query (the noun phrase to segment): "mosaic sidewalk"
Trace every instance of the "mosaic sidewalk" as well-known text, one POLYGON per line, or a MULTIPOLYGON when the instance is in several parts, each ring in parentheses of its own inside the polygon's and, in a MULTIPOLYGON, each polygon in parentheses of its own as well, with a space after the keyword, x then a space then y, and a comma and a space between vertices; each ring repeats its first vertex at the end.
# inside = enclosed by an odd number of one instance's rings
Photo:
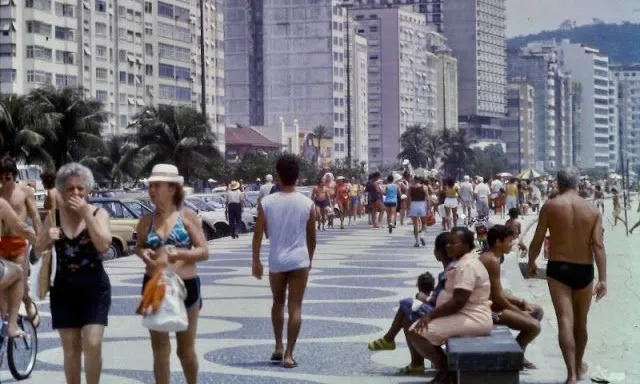
MULTIPOLYGON (((299 368, 288 370, 267 361, 273 349, 270 315, 271 298, 267 278, 259 281, 250 276, 250 234, 236 240, 222 239, 210 243, 211 259, 199 266, 204 304, 199 323, 197 349, 200 359, 200 383, 424 383, 428 377, 410 377, 394 376, 395 371, 408 363, 409 357, 402 333, 397 339, 398 347, 396 351, 371 353, 365 345, 385 332, 397 308, 398 300, 415 294, 416 277, 427 269, 435 275, 441 270, 432 253, 432 244, 438 230, 431 228, 427 236, 427 247, 414 248, 409 225, 399 229, 391 235, 385 230, 375 230, 361 224, 344 230, 335 229, 319 234, 317 252, 303 308, 303 324, 295 355, 299 368)), ((113 287, 113 302, 103 348, 103 384, 153 383, 152 356, 149 339, 139 317, 133 315, 139 299, 142 264, 135 256, 109 262, 108 269, 113 287)), ((47 301, 40 304, 43 321, 39 331, 40 348, 36 368, 31 378, 22 383, 65 383, 62 368, 63 356, 57 334, 51 330, 47 301)), ((171 364, 173 372, 172 383, 183 383, 180 365, 174 353, 171 364)), ((4 364, 0 379, 4 383, 13 382, 4 364)), ((269 245, 264 245, 263 255, 267 254, 269 245)))

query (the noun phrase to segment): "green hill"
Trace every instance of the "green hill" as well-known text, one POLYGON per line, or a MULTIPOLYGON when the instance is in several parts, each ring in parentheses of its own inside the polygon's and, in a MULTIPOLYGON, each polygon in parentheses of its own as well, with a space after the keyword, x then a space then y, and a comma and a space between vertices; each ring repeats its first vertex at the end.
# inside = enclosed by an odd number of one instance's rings
POLYGON ((545 31, 535 34, 515 37, 507 40, 508 47, 516 47, 521 46, 533 41, 548 40, 554 39, 559 40, 567 38, 574 42, 581 43, 598 49, 605 54, 608 55, 611 62, 625 64, 636 63, 640 63, 640 24, 635 24, 626 22, 621 24, 612 24, 602 23, 562 29, 551 31, 545 31))

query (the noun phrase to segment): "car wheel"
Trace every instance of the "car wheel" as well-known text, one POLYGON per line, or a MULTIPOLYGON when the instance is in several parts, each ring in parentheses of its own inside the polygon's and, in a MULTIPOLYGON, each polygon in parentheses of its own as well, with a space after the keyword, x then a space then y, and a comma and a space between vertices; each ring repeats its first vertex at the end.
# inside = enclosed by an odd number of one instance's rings
POLYGON ((223 223, 216 223, 215 227, 216 231, 216 235, 215 238, 219 238, 226 237, 230 236, 230 228, 227 224, 223 223))
POLYGON ((106 261, 111 260, 113 260, 122 256, 123 254, 122 247, 118 241, 114 239, 109 247, 109 248, 102 256, 102 260, 106 261))
POLYGON ((204 225, 203 226, 203 230, 207 241, 212 240, 216 238, 216 231, 210 226, 206 224, 204 225))

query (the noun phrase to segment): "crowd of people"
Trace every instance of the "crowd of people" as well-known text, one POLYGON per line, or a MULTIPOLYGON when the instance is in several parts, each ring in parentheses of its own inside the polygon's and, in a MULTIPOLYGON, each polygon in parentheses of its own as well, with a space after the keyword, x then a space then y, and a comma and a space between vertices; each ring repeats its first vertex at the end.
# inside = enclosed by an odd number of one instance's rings
MULTIPOLYGON (((539 213, 536 231, 528 251, 530 273, 536 273, 536 260, 546 238, 549 242, 548 282, 558 320, 560 345, 567 367, 567 384, 575 383, 587 370, 582 361, 586 344, 586 319, 593 293, 599 301, 606 293, 606 268, 601 211, 578 195, 578 174, 573 171, 560 172, 556 181, 548 184, 502 180, 464 177, 462 181, 425 179, 408 171, 383 177, 378 171, 370 175, 366 183, 327 174, 317 181, 310 198, 296 190, 300 167, 294 156, 283 155, 276 164, 276 184, 269 174, 260 192, 253 244, 252 275, 260 280, 265 273, 260 256, 265 235, 269 240, 268 273, 273 299, 271 314, 276 345, 270 359, 290 369, 298 366, 293 353, 302 322, 302 303, 316 248, 316 233, 330 227, 336 214, 342 229, 366 215, 371 228, 381 228, 384 217, 389 233, 410 218, 415 247, 426 246, 425 231, 441 218, 442 232, 435 238, 434 255, 444 268, 436 280, 429 272, 418 276, 416 296, 399 301, 399 308, 386 335, 368 344, 370 350, 394 350, 396 337, 402 329, 409 345, 410 363, 399 373, 418 374, 425 372, 424 359, 430 360, 438 373, 433 383, 448 383, 450 379, 442 346, 450 337, 488 335, 495 325, 505 325, 520 332, 516 340, 524 351, 541 331, 542 308, 504 291, 501 282, 501 264, 516 244, 526 254, 518 216, 529 210, 539 213), (487 232, 475 233, 469 228, 488 217, 491 209, 500 218, 506 209, 510 218, 502 225, 484 225, 487 232), (288 311, 287 344, 282 343, 285 305, 288 311), (594 284, 594 258, 598 271, 598 282, 594 284)), ((38 308, 28 295, 29 248, 38 253, 55 249, 56 271, 50 291, 52 327, 58 331, 64 354, 64 371, 68 383, 80 383, 83 364, 87 383, 99 383, 102 365, 101 346, 111 304, 111 285, 101 259, 111 242, 108 212, 87 202, 95 183, 90 169, 75 162, 43 175, 48 190, 42 217, 35 204, 32 188, 16 182, 17 166, 11 158, 0 160, 2 233, 0 241, 0 288, 4 288, 0 309, 8 318, 8 337, 25 337, 16 320, 22 301, 34 326, 39 324, 38 308)), ((138 222, 136 253, 144 264, 143 291, 160 271, 169 271, 180 279, 185 289, 184 306, 188 319, 186 329, 176 332, 177 352, 187 384, 198 383, 198 360, 195 348, 197 324, 202 301, 197 265, 210 257, 198 214, 184 206, 183 178, 174 165, 157 164, 150 173, 148 194, 156 209, 138 222)), ((150 329, 149 334, 153 355, 154 382, 169 384, 171 346, 169 332, 150 329)), ((243 198, 238 185, 230 187, 229 216, 238 216, 234 206, 243 198)), ((534 369, 535 365, 525 359, 525 368, 534 369)))

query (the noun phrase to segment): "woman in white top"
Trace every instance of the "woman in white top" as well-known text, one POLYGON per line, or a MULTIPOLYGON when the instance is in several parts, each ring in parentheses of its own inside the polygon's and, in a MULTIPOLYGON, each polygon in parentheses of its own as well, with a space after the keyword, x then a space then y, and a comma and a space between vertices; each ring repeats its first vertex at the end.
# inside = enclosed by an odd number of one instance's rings
POLYGON ((232 238, 238 238, 238 232, 241 227, 242 208, 244 203, 244 192, 241 191, 241 184, 236 181, 232 181, 229 186, 226 199, 226 215, 229 223, 231 235, 232 238))
POLYGON ((283 155, 276 164, 277 177, 280 185, 280 191, 263 198, 258 207, 258 214, 253 241, 253 254, 252 275, 258 279, 262 279, 263 271, 260 255, 263 234, 265 230, 270 240, 270 248, 268 260, 270 285, 272 290, 273 300, 271 315, 276 345, 270 361, 278 362, 282 361, 285 368, 295 368, 297 364, 293 357, 293 352, 301 324, 301 306, 316 245, 315 212, 313 201, 295 190, 295 184, 299 175, 299 164, 295 157, 288 155, 283 155), (284 351, 282 339, 284 320, 284 309, 287 288, 289 292, 288 301, 288 320, 287 349, 284 351))

